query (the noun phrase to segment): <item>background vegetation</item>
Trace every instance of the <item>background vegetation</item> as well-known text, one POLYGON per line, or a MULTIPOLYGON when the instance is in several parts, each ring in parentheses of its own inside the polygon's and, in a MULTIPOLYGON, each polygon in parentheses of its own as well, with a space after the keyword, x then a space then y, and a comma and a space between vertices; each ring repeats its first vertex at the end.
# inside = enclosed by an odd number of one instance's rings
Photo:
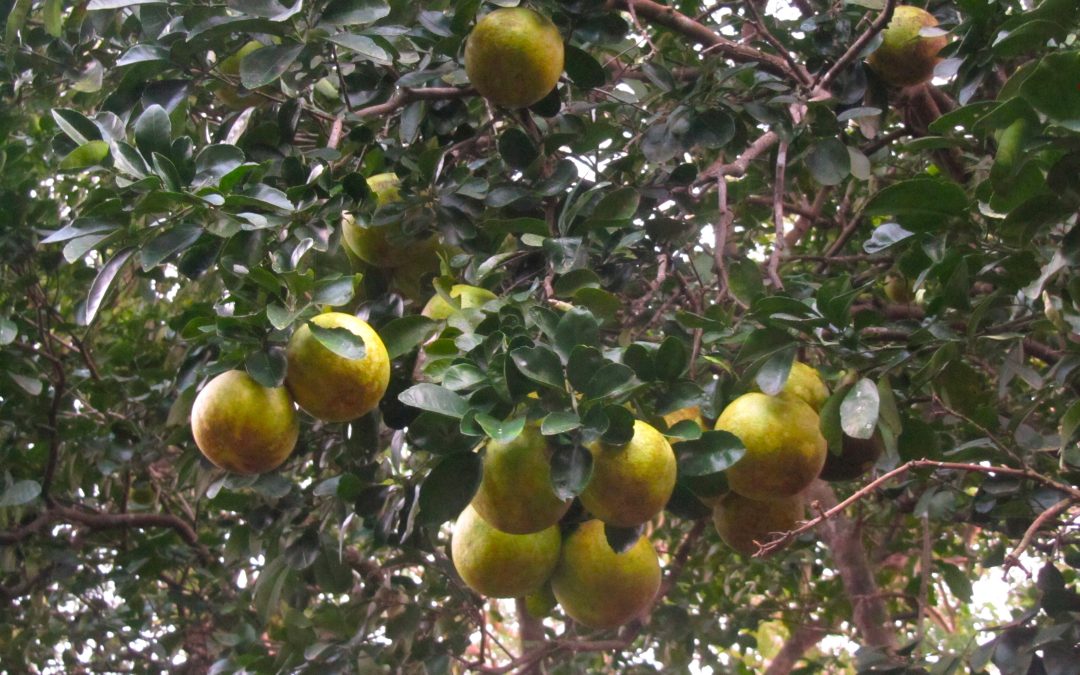
MULTIPOLYGON (((460 58, 477 13, 515 2, 368 0, 86 1, 18 0, 0 3, 6 20, 0 89, 0 666, 10 672, 449 672, 547 668, 550 672, 680 670, 695 664, 722 672, 791 671, 1077 673, 1076 505, 1080 296, 1080 57, 1076 0, 960 0, 929 3, 950 38, 934 85, 889 91, 862 64, 894 6, 893 0, 796 0, 780 13, 755 1, 530 1, 557 23, 567 42, 566 75, 554 94, 526 112, 492 109, 469 89, 460 58), (720 544, 699 498, 719 492, 730 453, 682 428, 678 492, 650 535, 665 564, 665 584, 650 617, 619 632, 587 633, 559 620, 523 620, 510 603, 485 603, 459 583, 448 560, 445 523, 468 501, 479 474, 476 446, 532 416, 575 438, 626 434, 629 406, 644 419, 693 403, 710 419, 755 382, 781 381, 795 355, 819 368, 837 393, 827 407, 826 430, 880 428, 888 449, 875 474, 889 479, 814 487, 812 517, 854 493, 857 499, 768 558, 741 558, 720 544), (220 370, 241 367, 266 384, 283 379, 282 346, 296 325, 326 306, 359 313, 380 330, 394 358, 394 380, 380 411, 350 425, 304 421, 297 450, 281 470, 255 478, 228 477, 202 460, 191 438, 187 416, 197 388, 220 370), (435 284, 351 262, 339 240, 342 211, 446 242, 435 284), (417 316, 424 299, 454 282, 487 287, 500 299, 437 323, 417 316), (972 584, 1012 569, 1007 617, 979 612, 972 584), (402 202, 376 210, 363 177, 390 170, 402 177, 402 202), (262 47, 227 68, 222 61, 254 39, 262 47)), ((579 444, 558 455, 555 481, 573 493, 588 469, 579 444)))

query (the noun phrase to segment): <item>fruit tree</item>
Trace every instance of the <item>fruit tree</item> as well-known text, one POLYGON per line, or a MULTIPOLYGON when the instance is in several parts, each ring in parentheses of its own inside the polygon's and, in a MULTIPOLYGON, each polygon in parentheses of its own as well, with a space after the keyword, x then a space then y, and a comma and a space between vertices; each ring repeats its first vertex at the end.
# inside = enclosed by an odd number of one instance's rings
POLYGON ((1080 4, 1071 0, 289 0, 4 0, 0 100, 0 672, 372 673, 833 672, 1078 674, 1080 669, 1080 66, 1080 4))

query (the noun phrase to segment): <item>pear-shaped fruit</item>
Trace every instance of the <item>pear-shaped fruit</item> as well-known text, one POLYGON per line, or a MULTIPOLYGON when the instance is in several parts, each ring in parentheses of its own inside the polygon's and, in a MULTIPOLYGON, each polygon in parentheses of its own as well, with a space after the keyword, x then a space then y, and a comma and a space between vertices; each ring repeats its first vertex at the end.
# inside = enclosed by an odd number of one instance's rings
POLYGON ((282 464, 291 453, 298 439, 299 421, 292 398, 284 387, 268 388, 261 385, 243 371, 231 370, 220 374, 210 381, 197 395, 191 412, 191 426, 196 445, 209 461, 222 468, 239 474, 256 474, 272 470, 282 464))
POLYGON ((615 553, 606 539, 604 523, 598 520, 590 520, 580 525, 564 542, 559 562, 551 581, 551 586, 557 600, 567 614, 576 621, 594 628, 613 628, 627 623, 651 607, 661 582, 661 571, 656 553, 646 537, 641 536, 630 549, 622 553, 615 553))
POLYGON ((662 510, 669 500, 675 485, 677 469, 674 452, 664 435, 643 421, 635 420, 633 436, 628 444, 617 446, 596 442, 587 446, 593 457, 593 473, 580 497, 582 504, 597 518, 606 523, 621 527, 633 527, 646 522, 662 510))
POLYGON ((715 503, 713 515, 714 524, 722 540, 733 549, 747 556, 752 556, 759 550, 756 542, 765 543, 775 534, 792 530, 803 517, 804 509, 802 497, 798 495, 780 499, 765 501, 752 500, 732 491, 715 503))
POLYGON ((556 26, 546 17, 530 9, 517 7, 494 10, 479 20, 468 38, 464 54, 466 71, 470 80, 480 94, 495 104, 511 108, 530 106, 543 98, 555 87, 562 72, 564 63, 564 50, 562 38, 556 26))
MULTIPOLYGON (((462 284, 453 285, 449 293, 450 297, 459 299, 463 310, 480 307, 489 301, 498 299, 494 293, 484 288, 462 284)), ((434 320, 446 320, 458 310, 439 295, 433 295, 421 311, 422 315, 434 320)))
POLYGON ((570 507, 571 501, 557 498, 551 485, 550 458, 552 451, 546 439, 535 425, 528 425, 518 437, 508 443, 489 441, 484 454, 482 482, 471 504, 485 520, 497 529, 514 534, 526 534, 541 531, 557 523, 570 507))
POLYGON ((776 499, 793 496, 806 488, 818 475, 826 460, 827 444, 819 429, 820 422, 817 413, 799 397, 784 395, 775 397, 753 392, 741 396, 730 403, 717 420, 715 429, 727 431, 738 437, 746 448, 746 454, 726 471, 730 488, 748 498, 760 500, 776 499))
POLYGON ((879 431, 875 430, 874 434, 868 439, 859 439, 843 434, 840 454, 834 454, 831 450, 827 455, 826 461, 819 477, 823 480, 830 481, 840 481, 853 480, 860 477, 872 468, 884 451, 884 444, 883 439, 879 431))
POLYGON ((342 422, 356 419, 375 408, 386 391, 390 376, 390 360, 382 340, 370 325, 353 315, 337 312, 319 314, 310 321, 322 329, 344 329, 359 337, 364 343, 365 353, 361 358, 349 359, 334 352, 320 342, 306 323, 295 331, 286 348, 287 364, 286 385, 301 408, 318 419, 331 422, 342 422))
POLYGON ((911 86, 931 79, 938 60, 938 52, 948 43, 945 35, 926 37, 919 34, 922 29, 937 26, 939 21, 931 14, 920 7, 900 5, 895 7, 891 21, 882 33, 882 44, 869 56, 867 63, 887 83, 896 86, 911 86))
POLYGON ((455 523, 451 545, 451 554, 455 568, 468 586, 482 595, 498 598, 522 597, 539 590, 551 576, 559 558, 561 535, 558 527, 554 526, 533 534, 517 535, 503 532, 490 525, 469 505, 460 515, 455 523))

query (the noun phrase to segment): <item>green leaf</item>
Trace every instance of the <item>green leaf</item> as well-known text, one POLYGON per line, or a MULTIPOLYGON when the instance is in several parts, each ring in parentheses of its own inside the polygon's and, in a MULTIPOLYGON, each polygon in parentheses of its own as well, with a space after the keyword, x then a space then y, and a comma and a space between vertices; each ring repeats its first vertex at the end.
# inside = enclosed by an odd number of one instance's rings
POLYGON ((719 430, 704 431, 699 439, 683 441, 672 445, 678 457, 679 474, 694 477, 711 475, 724 471, 729 468, 742 458, 746 450, 739 438, 730 432, 719 430))
POLYGON ((965 213, 968 207, 968 199, 962 188, 954 183, 939 179, 927 178, 915 178, 890 185, 876 193, 872 198, 864 211, 865 215, 891 215, 904 222, 923 229, 940 228, 944 225, 943 219, 965 213))
POLYGON ((560 320, 556 328, 554 347, 559 356, 564 360, 568 359, 575 347, 581 345, 595 347, 599 345, 599 325, 592 313, 585 309, 575 307, 567 312, 560 320))
POLYGON ((588 398, 594 399, 618 396, 628 392, 639 384, 632 369, 624 364, 616 363, 607 363, 598 370, 589 380, 583 392, 588 398))
POLYGON ((862 377, 845 396, 840 406, 840 417, 841 427, 845 434, 857 439, 870 439, 877 424, 880 401, 878 389, 872 380, 862 377))
POLYGON ((471 363, 459 363, 453 365, 444 372, 442 376, 442 385, 452 390, 457 391, 474 387, 479 384, 485 382, 488 378, 485 372, 471 363))
POLYGON ((63 29, 63 0, 45 0, 42 12, 44 25, 47 33, 52 37, 57 38, 61 37, 63 29))
POLYGON ((18 37, 25 24, 27 18, 31 9, 32 4, 31 0, 16 0, 11 7, 6 19, 5 36, 5 43, 8 50, 16 48, 19 42, 18 37))
POLYGON ((633 439, 635 419, 633 414, 622 405, 606 405, 604 411, 608 420, 608 426, 600 438, 603 443, 616 446, 625 445, 633 439))
POLYGON ((585 447, 576 444, 558 447, 553 454, 551 460, 551 481, 553 490, 559 499, 571 499, 579 495, 584 489, 591 477, 593 466, 593 456, 585 447))
POLYGON ((827 442, 828 449, 831 454, 839 456, 842 452, 843 434, 840 418, 840 411, 841 405, 846 396, 851 389, 850 385, 840 387, 827 398, 819 413, 819 428, 827 442))
POLYGON ((474 446, 477 440, 462 435, 460 431, 460 424, 457 419, 430 412, 422 412, 409 424, 406 435, 410 446, 438 455, 448 455, 456 453, 467 452, 474 446))
POLYGON ((510 356, 518 370, 529 379, 534 381, 560 390, 564 388, 564 378, 562 364, 554 351, 542 346, 534 347, 521 347, 512 351, 510 356))
POLYGON ((192 223, 181 223, 159 234, 144 245, 139 252, 141 266, 144 271, 148 271, 172 256, 185 250, 194 244, 202 236, 203 230, 199 225, 192 223))
POLYGON ((316 285, 311 299, 314 304, 336 307, 349 303, 354 297, 358 277, 353 275, 345 275, 326 278, 319 280, 316 285))
POLYGON ((511 167, 525 170, 539 156, 539 152, 527 134, 517 127, 511 127, 500 135, 498 141, 498 150, 505 163, 511 167))
POLYGON ((91 120, 78 111, 68 109, 58 108, 51 111, 54 120, 63 132, 73 141, 80 146, 96 140, 102 140, 101 130, 91 120))
POLYGON ((566 73, 577 88, 588 89, 602 86, 605 82, 607 73, 603 67, 591 54, 572 45, 566 44, 564 48, 564 65, 566 73))
POLYGON ((334 0, 328 4, 320 19, 320 22, 335 25, 356 25, 373 23, 389 15, 390 11, 389 4, 384 0, 334 0))
POLYGON ((594 224, 601 226, 626 221, 632 218, 637 211, 640 200, 640 190, 630 187, 623 187, 607 194, 600 200, 593 212, 591 219, 594 224))
POLYGON ((245 370, 254 380, 264 387, 273 388, 282 386, 286 374, 287 362, 284 350, 279 347, 272 347, 267 349, 251 352, 245 360, 245 370))
POLYGON ((14 483, 4 490, 0 497, 0 507, 5 507, 20 506, 28 503, 34 500, 41 492, 41 486, 37 481, 31 480, 22 480, 14 483))
POLYGON ((571 410, 565 411, 555 411, 545 416, 541 423, 541 433, 546 436, 555 435, 568 432, 580 427, 581 423, 580 419, 577 413, 571 410))
POLYGON ((12 372, 8 372, 9 377, 22 389, 28 394, 33 397, 40 395, 43 390, 43 384, 41 380, 35 377, 31 377, 12 372))
POLYGON ((11 320, 4 318, 0 318, 0 346, 11 344, 14 341, 18 334, 18 326, 11 320))
POLYGON ((477 422, 488 436, 501 443, 508 443, 518 437, 524 429, 526 421, 525 417, 519 417, 503 421, 485 413, 478 413, 475 418, 477 422))
POLYGON ((456 518, 470 502, 478 489, 482 479, 483 465, 481 457, 475 453, 465 452, 447 456, 433 468, 422 484, 418 498, 420 523, 431 525, 437 525, 456 518))
POLYGON ((104 159, 109 155, 109 144, 105 141, 98 140, 89 142, 77 148, 63 158, 59 166, 61 170, 81 169, 101 164, 104 159))
POLYGON ((755 375, 755 381, 762 392, 771 396, 779 394, 783 389, 787 381, 796 353, 796 345, 792 344, 769 357, 755 375))
POLYGON ((324 346, 335 354, 345 359, 354 360, 364 359, 366 353, 366 346, 363 338, 343 327, 324 327, 309 321, 307 325, 314 337, 324 346))
POLYGON ((1035 108, 1066 128, 1080 132, 1080 84, 1080 49, 1047 54, 1020 87, 1020 92, 1035 108))
POLYGON ((437 413, 458 419, 462 418, 469 410, 469 404, 463 397, 444 387, 430 383, 421 383, 413 386, 399 394, 398 398, 402 403, 419 409, 437 413))
POLYGON ((244 56, 240 65, 240 76, 242 85, 248 89, 255 89, 272 83, 285 73, 304 49, 305 45, 301 44, 285 44, 262 47, 244 56))
POLYGON ((368 36, 348 33, 340 33, 327 38, 332 42, 338 45, 356 53, 378 65, 388 66, 393 64, 393 60, 386 50, 368 36))
POLYGON ((438 323, 426 317, 418 315, 410 315, 397 318, 389 322, 379 330, 379 334, 386 347, 391 360, 395 359, 410 352, 437 332, 439 325, 438 323))
POLYGON ((846 145, 837 138, 828 138, 815 143, 810 149, 806 157, 806 163, 814 179, 822 185, 833 186, 840 184, 850 173, 851 168, 850 157, 846 145))
POLYGON ((615 553, 619 554, 627 552, 635 545, 642 535, 643 526, 632 527, 630 528, 617 527, 607 524, 604 525, 605 537, 608 545, 615 553))
POLYGON ((1061 449, 1063 450, 1072 443, 1072 441, 1080 427, 1080 401, 1073 402, 1062 416, 1059 427, 1060 433, 1061 449))
POLYGON ((91 286, 87 297, 82 320, 82 325, 90 325, 98 312, 107 294, 114 279, 128 259, 134 252, 134 248, 127 248, 117 252, 99 272, 91 286))
POLYGON ((873 254, 878 253, 907 238, 913 236, 913 233, 905 229, 896 223, 889 222, 881 225, 874 230, 870 239, 863 243, 863 248, 866 253, 873 254))
POLYGON ((252 606, 260 620, 265 625, 278 612, 282 593, 291 573, 287 566, 285 556, 281 555, 266 564, 261 570, 255 583, 252 601, 252 606))
POLYGON ((168 112, 159 105, 155 104, 148 107, 135 122, 134 127, 136 145, 144 158, 151 158, 155 152, 165 156, 169 155, 171 144, 172 126, 168 112))
POLYGON ((735 122, 729 114, 721 110, 712 109, 697 113, 692 116, 686 138, 688 144, 708 149, 716 149, 726 146, 734 137, 736 131, 735 122))
POLYGON ((668 336, 661 344, 654 355, 655 372, 658 379, 672 381, 679 379, 686 371, 689 366, 689 351, 683 338, 675 336, 668 336))

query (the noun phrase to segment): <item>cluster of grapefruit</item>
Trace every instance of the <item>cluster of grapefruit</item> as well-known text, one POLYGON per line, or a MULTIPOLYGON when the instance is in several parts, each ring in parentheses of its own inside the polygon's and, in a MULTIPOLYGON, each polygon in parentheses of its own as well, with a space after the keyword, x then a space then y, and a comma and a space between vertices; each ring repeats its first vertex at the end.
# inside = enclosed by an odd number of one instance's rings
POLYGON ((315 418, 332 423, 354 420, 375 408, 386 391, 390 374, 390 361, 384 344, 373 328, 361 319, 350 314, 330 312, 318 315, 295 331, 286 347, 287 373, 283 387, 265 387, 242 370, 230 370, 216 376, 199 393, 194 402, 191 417, 192 432, 198 448, 215 465, 235 473, 254 474, 272 470, 284 462, 292 452, 298 439, 299 421, 296 404, 315 418), (347 331, 364 344, 362 354, 353 352, 349 358, 332 350, 317 337, 314 331, 347 331))

